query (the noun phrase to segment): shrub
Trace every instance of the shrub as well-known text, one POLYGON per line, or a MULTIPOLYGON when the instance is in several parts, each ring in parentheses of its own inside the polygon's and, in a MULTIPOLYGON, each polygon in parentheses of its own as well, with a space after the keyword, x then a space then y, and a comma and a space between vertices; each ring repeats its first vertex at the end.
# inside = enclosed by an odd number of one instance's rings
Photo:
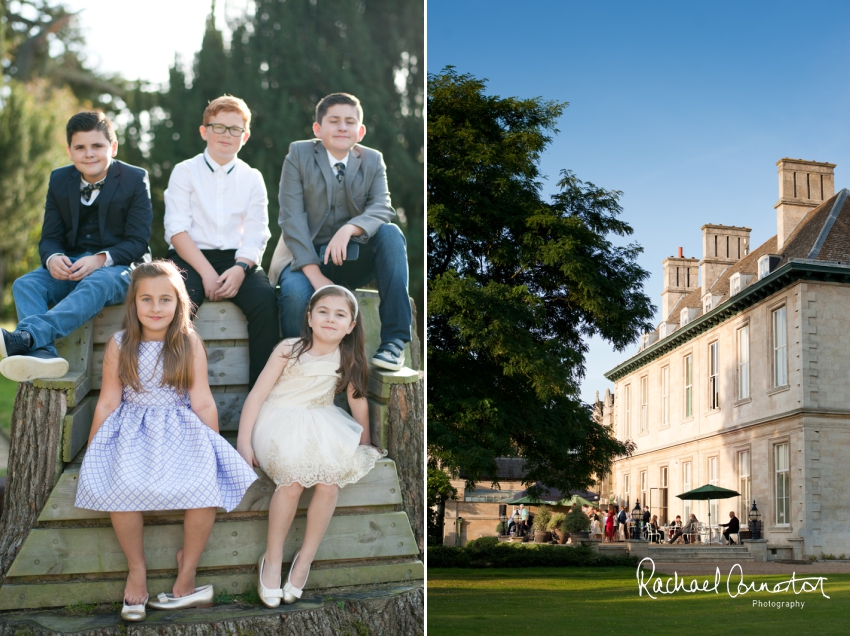
POLYGON ((468 545, 462 548, 443 546, 434 546, 427 549, 428 568, 491 568, 597 566, 636 566, 638 561, 637 557, 629 556, 610 556, 597 554, 591 547, 577 546, 556 546, 545 544, 537 544, 501 543, 496 540, 496 544, 482 545, 478 539, 472 548, 468 545))
POLYGON ((497 537, 490 536, 486 536, 467 542, 466 547, 467 550, 478 550, 495 546, 500 543, 497 537))
POLYGON ((579 507, 575 506, 566 516, 562 526, 564 532, 571 533, 588 532, 590 528, 591 523, 589 518, 579 507))
POLYGON ((546 529, 549 531, 555 530, 561 532, 561 526, 567 516, 561 512, 557 512, 552 514, 549 522, 546 529))
POLYGON ((502 523, 501 521, 497 523, 495 530, 498 536, 499 535, 506 535, 507 533, 507 525, 502 523))
POLYGON ((546 506, 541 506, 534 518, 532 526, 534 531, 546 531, 551 518, 552 512, 550 508, 546 506))

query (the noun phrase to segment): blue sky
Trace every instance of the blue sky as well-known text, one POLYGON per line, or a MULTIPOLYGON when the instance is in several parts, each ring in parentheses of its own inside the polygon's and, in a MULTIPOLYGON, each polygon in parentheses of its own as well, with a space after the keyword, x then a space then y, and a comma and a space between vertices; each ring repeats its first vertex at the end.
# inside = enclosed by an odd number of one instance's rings
MULTIPOLYGON (((787 157, 836 163, 836 189, 850 186, 850 38, 850 1, 822 1, 805 5, 798 2, 627 3, 466 1, 428 0, 428 71, 437 72, 447 65, 487 80, 490 95, 534 97, 571 102, 558 124, 559 132, 543 158, 544 193, 553 194, 557 175, 565 167, 601 187, 623 191, 624 218, 634 229, 633 239, 645 248, 639 263, 651 273, 645 290, 660 307, 661 261, 682 246, 686 255, 701 258, 701 225, 709 223, 750 226, 753 249, 776 233, 777 160, 787 157)), ((617 353, 602 340, 593 340, 581 396, 588 401, 611 385, 602 374, 636 352, 636 345, 617 353)))

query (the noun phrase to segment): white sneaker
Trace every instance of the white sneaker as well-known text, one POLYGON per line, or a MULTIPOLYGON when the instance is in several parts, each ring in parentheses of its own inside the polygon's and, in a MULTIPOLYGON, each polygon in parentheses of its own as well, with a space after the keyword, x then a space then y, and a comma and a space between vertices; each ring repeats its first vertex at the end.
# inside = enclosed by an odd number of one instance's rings
POLYGON ((54 379, 62 377, 67 374, 69 366, 67 361, 42 349, 31 351, 28 355, 17 355, 4 358, 0 361, 0 374, 15 382, 24 382, 36 379, 54 379))

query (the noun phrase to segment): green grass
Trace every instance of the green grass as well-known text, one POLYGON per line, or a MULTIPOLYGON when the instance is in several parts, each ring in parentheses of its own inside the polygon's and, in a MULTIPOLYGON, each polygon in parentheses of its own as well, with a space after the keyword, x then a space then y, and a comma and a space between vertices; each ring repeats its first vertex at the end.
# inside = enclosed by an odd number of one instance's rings
POLYGON ((5 435, 9 437, 10 433, 11 421, 15 397, 17 391, 18 383, 12 381, 0 375, 0 427, 5 435))
MULTIPOLYGON (((713 636, 728 634, 847 634, 846 616, 850 608, 850 575, 828 574, 824 587, 829 600, 818 593, 749 593, 733 599, 726 594, 727 568, 721 568, 720 594, 679 592, 654 599, 639 595, 633 568, 571 567, 473 570, 467 569, 430 569, 428 573, 428 636, 457 636, 543 634, 550 636, 563 634, 620 635, 709 634, 713 636), (803 609, 753 608, 753 599, 764 601, 804 601, 803 609)), ((774 584, 789 579, 790 575, 747 575, 744 567, 746 582, 774 584)), ((808 566, 800 566, 798 577, 809 577, 808 566)), ((688 581, 695 578, 701 581, 707 577, 683 577, 688 581)))

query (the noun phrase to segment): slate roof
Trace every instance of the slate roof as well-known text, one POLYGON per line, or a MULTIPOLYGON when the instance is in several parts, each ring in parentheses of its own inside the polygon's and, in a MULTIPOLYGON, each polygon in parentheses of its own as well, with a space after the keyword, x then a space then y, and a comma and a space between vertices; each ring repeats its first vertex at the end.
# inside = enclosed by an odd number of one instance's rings
MULTIPOLYGON (((844 189, 806 214, 788 238, 781 252, 778 267, 782 266, 791 259, 803 259, 828 262, 850 263, 850 195, 850 191, 844 189), (836 208, 839 199, 844 199, 840 209, 836 208)), ((758 259, 767 254, 777 254, 777 237, 773 236, 747 255, 726 269, 712 286, 709 291, 720 298, 713 306, 717 306, 729 299, 730 279, 735 273, 750 274, 754 276, 752 282, 756 280, 758 269, 758 259)), ((677 325, 680 323, 680 313, 683 308, 698 308, 702 314, 702 288, 698 287, 678 301, 671 311, 665 322, 677 325)))

